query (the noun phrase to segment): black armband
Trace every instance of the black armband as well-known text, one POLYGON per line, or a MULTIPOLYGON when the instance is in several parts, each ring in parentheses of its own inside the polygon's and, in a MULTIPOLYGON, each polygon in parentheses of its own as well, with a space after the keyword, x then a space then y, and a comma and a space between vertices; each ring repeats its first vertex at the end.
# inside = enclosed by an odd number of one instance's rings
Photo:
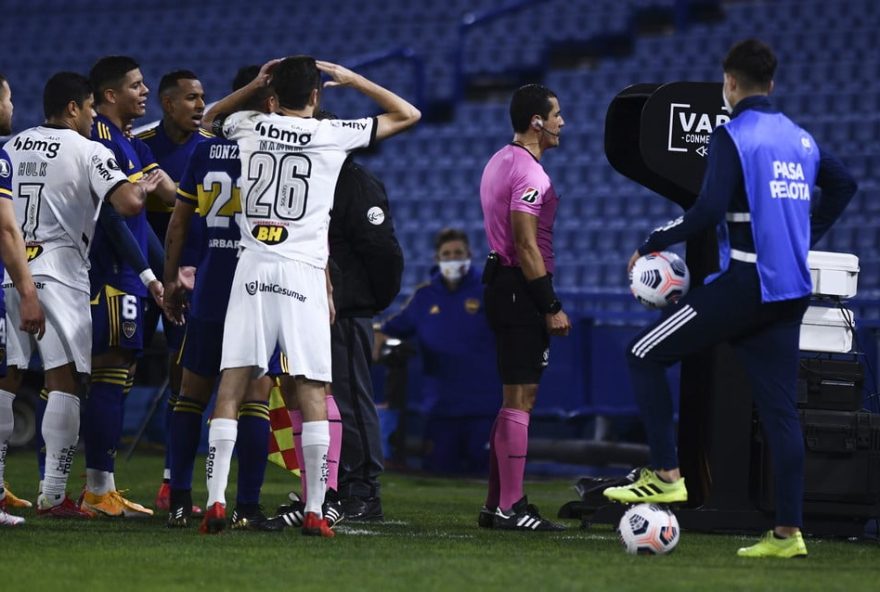
POLYGON ((219 115, 213 119, 211 126, 211 132, 216 136, 221 138, 225 138, 223 131, 223 126, 228 115, 229 114, 217 114, 219 115))
POLYGON ((562 309, 562 305, 555 294, 550 273, 543 276, 527 282, 529 292, 538 309, 545 314, 556 314, 562 309))

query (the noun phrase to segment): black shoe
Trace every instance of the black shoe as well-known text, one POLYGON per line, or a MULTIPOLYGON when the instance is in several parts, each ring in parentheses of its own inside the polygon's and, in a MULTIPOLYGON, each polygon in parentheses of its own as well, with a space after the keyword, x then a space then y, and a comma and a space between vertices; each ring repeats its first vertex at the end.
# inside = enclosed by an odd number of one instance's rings
POLYGON ((167 528, 187 528, 189 525, 189 521, 192 515, 192 501, 191 490, 179 490, 171 489, 170 493, 169 508, 169 514, 166 523, 167 528))
POLYGON ((322 513, 330 528, 334 527, 342 521, 346 516, 342 504, 338 498, 338 493, 334 490, 328 489, 325 494, 325 500, 322 506, 322 513))
POLYGON ((272 518, 267 518, 263 512, 261 506, 248 504, 234 508, 231 518, 231 528, 240 530, 245 529, 260 531, 267 531, 276 532, 282 530, 287 524, 280 515, 272 518))
POLYGON ((506 513, 499 508, 497 508, 493 517, 493 528, 503 530, 538 531, 561 531, 566 529, 563 525, 552 522, 541 517, 538 510, 534 505, 528 504, 527 497, 525 496, 514 504, 510 511, 506 513))
POLYGON ((297 493, 291 492, 289 496, 290 503, 278 506, 276 513, 276 518, 281 518, 287 526, 298 527, 302 525, 304 519, 305 509, 305 505, 297 493))
POLYGON ((380 498, 376 497, 367 497, 363 498, 355 496, 351 496, 341 501, 341 507, 346 520, 353 521, 384 521, 384 516, 380 498))
POLYGON ((494 528, 494 517, 495 511, 483 506, 480 510, 478 517, 478 526, 481 528, 494 528))

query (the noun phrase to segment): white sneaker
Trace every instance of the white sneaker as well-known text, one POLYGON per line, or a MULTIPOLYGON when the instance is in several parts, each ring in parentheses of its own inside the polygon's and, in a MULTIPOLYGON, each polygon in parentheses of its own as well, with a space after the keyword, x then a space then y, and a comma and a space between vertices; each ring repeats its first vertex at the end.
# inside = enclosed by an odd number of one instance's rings
POLYGON ((0 510, 0 526, 16 526, 24 524, 25 520, 23 517, 16 516, 9 514, 4 511, 0 510))

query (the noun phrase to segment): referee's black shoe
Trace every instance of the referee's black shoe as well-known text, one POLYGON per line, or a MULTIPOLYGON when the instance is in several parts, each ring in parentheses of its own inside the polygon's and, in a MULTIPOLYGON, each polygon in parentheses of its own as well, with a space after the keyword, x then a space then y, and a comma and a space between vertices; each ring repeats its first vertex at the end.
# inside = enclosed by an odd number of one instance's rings
POLYGON ((565 526, 550 521, 541 517, 537 508, 533 505, 529 504, 526 495, 514 504, 510 511, 505 512, 498 507, 493 517, 493 528, 501 530, 534 531, 560 531, 565 530, 565 526))
POLYGON ((187 528, 189 525, 189 521, 192 516, 192 501, 191 490, 181 490, 171 489, 169 500, 169 512, 166 524, 167 528, 187 528))

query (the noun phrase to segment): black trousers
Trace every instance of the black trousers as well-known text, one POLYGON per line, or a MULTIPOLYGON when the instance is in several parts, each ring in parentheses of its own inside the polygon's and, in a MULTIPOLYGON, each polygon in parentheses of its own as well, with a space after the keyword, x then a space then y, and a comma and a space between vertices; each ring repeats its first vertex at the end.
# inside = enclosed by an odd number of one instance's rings
POLYGON ((383 471, 383 457, 379 419, 374 401, 370 369, 371 363, 373 339, 372 322, 370 318, 337 318, 331 329, 332 351, 332 391, 342 418, 343 434, 338 479, 340 497, 378 497, 380 492, 379 477, 383 471))

